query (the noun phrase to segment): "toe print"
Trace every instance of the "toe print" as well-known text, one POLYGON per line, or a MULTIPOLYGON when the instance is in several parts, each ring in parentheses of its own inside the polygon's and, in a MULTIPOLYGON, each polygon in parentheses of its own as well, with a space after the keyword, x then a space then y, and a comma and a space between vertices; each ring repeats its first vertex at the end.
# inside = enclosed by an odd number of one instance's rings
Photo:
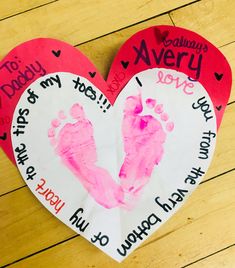
POLYGON ((63 112, 59 112, 58 119, 54 119, 51 123, 51 127, 48 132, 48 136, 52 145, 55 149, 56 153, 61 159, 64 165, 73 172, 85 188, 99 204, 107 208, 110 208, 118 206, 123 203, 123 192, 121 187, 116 183, 105 169, 101 168, 96 165, 97 159, 96 147, 93 135, 93 127, 90 121, 86 118, 82 107, 78 104, 74 104, 70 110, 70 116, 76 122, 72 123, 64 123, 63 120, 67 119, 63 112))
POLYGON ((168 122, 169 116, 164 112, 164 108, 162 104, 157 104, 156 100, 152 99, 148 99, 144 102, 148 108, 154 111, 155 116, 149 115, 141 115, 143 109, 143 105, 141 95, 131 96, 126 99, 124 110, 124 114, 122 126, 122 130, 125 154, 124 164, 121 167, 119 175, 124 191, 132 194, 138 196, 140 191, 146 184, 149 180, 155 166, 159 164, 164 154, 164 146, 167 136, 166 131, 172 131, 174 127, 173 122, 168 122))
MULTIPOLYGON (((161 122, 162 121, 166 122, 166 130, 169 132, 173 131, 174 127, 174 123, 170 121, 169 120, 168 122, 169 118, 168 114, 164 112, 164 109, 162 104, 158 104, 155 108, 153 107, 151 107, 155 109, 154 110, 157 114, 161 114, 160 115, 161 122)), ((146 103, 147 105, 147 101, 146 99, 146 103)), ((150 106, 149 108, 151 108, 150 106)))

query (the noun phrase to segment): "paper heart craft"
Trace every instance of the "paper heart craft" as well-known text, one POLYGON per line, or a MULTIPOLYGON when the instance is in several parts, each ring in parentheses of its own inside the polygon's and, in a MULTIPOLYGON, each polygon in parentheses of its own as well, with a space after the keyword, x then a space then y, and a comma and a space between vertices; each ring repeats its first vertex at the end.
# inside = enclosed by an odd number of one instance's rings
POLYGON ((0 94, 3 111, 1 130, 1 146, 12 161, 16 163, 25 181, 35 195, 45 207, 68 226, 83 236, 117 261, 121 261, 127 256, 144 240, 172 216, 201 181, 208 168, 213 155, 217 132, 229 97, 231 86, 231 70, 224 56, 209 42, 195 33, 181 28, 169 26, 154 26, 137 33, 125 42, 115 57, 106 82, 101 76, 98 71, 82 53, 66 43, 51 39, 37 39, 29 41, 13 49, 0 64, 1 77, 0 86, 0 94))

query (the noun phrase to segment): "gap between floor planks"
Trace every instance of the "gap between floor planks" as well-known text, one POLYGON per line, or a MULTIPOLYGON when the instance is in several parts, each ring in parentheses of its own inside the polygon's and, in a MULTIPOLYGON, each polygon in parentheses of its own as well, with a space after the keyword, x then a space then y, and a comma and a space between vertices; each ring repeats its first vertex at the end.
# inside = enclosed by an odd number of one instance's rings
POLYGON ((60 0, 54 0, 46 3, 40 4, 36 6, 32 7, 22 11, 14 13, 14 14, 1 18, 0 17, 0 21, 1 21, 14 17, 18 15, 25 14, 23 13, 29 12, 36 9, 43 7, 47 5, 49 5, 55 2, 57 2, 60 0))
MULTIPOLYGON (((31 11, 54 3, 59 1, 61 0, 53 0, 46 3, 44 3, 31 7, 30 7, 22 11, 14 13, 8 16, 1 18, 0 17, 0 21, 1 21, 17 16, 31 11)), ((191 5, 197 2, 202 1, 200 0, 191 1, 189 0, 189 2, 183 5, 178 6, 174 8, 170 9, 153 17, 151 17, 147 19, 146 20, 153 18, 157 17, 156 16, 160 16, 166 14, 170 12, 175 11, 181 8, 188 7, 186 6, 191 5)), ((171 19, 173 26, 174 24, 172 17, 171 19)), ((86 41, 87 42, 91 41, 93 39, 86 41)), ((141 22, 146 21, 145 20, 144 19, 143 21, 141 22)), ((136 23, 140 23, 141 21, 139 22, 136 23)), ((133 25, 135 25, 134 23, 133 25)), ((128 25, 127 27, 129 27, 128 25)), ((124 29, 123 27, 122 29, 124 29)))

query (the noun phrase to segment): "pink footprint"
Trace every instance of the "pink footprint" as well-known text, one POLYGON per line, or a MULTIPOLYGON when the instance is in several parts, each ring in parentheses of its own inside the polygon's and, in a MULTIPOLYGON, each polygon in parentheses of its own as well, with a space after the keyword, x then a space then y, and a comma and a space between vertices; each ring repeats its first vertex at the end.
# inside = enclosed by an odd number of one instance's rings
POLYGON ((121 181, 121 185, 126 195, 130 194, 131 198, 139 196, 141 190, 148 182, 155 166, 159 164, 164 154, 164 148, 163 146, 166 139, 167 135, 162 125, 162 121, 166 124, 165 128, 169 131, 173 131, 174 125, 172 122, 168 122, 168 115, 163 110, 163 105, 161 104, 156 105, 156 100, 150 99, 146 99, 146 106, 155 112, 156 116, 160 117, 160 121, 151 115, 140 115, 143 110, 141 95, 136 96, 129 96, 126 100, 124 110, 124 115, 122 125, 122 130, 125 154, 124 162, 120 170, 119 176, 121 181))
POLYGON ((74 173, 84 187, 95 200, 98 203, 106 208, 111 208, 123 205, 124 195, 122 188, 114 181, 108 171, 96 165, 97 159, 96 147, 93 135, 93 128, 91 122, 86 119, 83 109, 79 104, 74 104, 70 110, 71 117, 76 120, 75 123, 66 123, 60 130, 58 129, 64 119, 66 118, 62 111, 59 113, 58 118, 51 122, 52 127, 48 130, 48 136, 52 144, 55 148, 56 153, 59 155, 64 165, 74 173))

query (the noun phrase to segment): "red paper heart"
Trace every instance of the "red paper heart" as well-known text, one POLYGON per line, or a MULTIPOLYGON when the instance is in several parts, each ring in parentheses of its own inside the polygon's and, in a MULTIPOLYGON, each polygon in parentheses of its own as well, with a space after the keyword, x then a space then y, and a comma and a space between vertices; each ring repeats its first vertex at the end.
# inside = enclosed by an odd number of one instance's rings
POLYGON ((6 153, 14 162, 10 133, 17 165, 25 181, 40 202, 58 218, 118 261, 125 257, 155 230, 172 216, 197 186, 208 168, 214 151, 216 139, 216 121, 218 129, 229 96, 231 84, 231 70, 223 55, 210 43, 196 34, 180 28, 169 26, 150 27, 134 35, 122 46, 115 58, 106 83, 88 59, 73 47, 60 41, 49 39, 36 39, 25 43, 11 51, 1 64, 0 95, 6 121, 2 126, 0 134, 0 141, 6 153), (95 238, 100 235, 106 236, 107 244, 99 244, 95 238), (117 226, 114 233, 113 225, 117 226))

